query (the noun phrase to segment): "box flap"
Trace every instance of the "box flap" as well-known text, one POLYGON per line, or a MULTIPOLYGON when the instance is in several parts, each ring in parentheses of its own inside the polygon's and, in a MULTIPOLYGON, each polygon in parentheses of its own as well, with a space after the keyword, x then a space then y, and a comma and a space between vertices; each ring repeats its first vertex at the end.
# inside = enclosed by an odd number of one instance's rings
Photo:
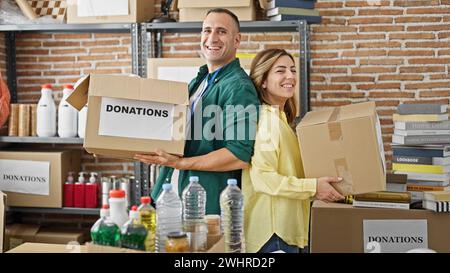
POLYGON ((178 8, 215 8, 222 7, 220 8, 241 7, 246 7, 250 6, 253 0, 217 0, 213 1, 209 0, 178 0, 178 8))
POLYGON ((1 190, 0 192, 0 253, 3 253, 4 249, 4 242, 5 224, 5 212, 6 200, 6 196, 1 190))
POLYGON ((12 224, 14 225, 9 225, 6 230, 8 237, 13 237, 30 238, 34 238, 35 236, 38 232, 41 226, 37 225, 16 224, 12 224))
POLYGON ((313 125, 322 124, 327 122, 340 121, 370 116, 376 113, 375 106, 375 102, 369 102, 359 103, 336 107, 334 108, 308 112, 298 125, 299 128, 313 125))
POLYGON ((83 77, 78 80, 74 87, 74 92, 67 98, 67 102, 79 111, 85 106, 88 100, 88 94, 89 88, 90 76, 89 75, 83 77))
POLYGON ((338 203, 329 202, 329 203, 323 201, 317 200, 315 200, 312 205, 312 208, 352 208, 352 205, 348 204, 338 203))
POLYGON ((66 244, 54 244, 34 243, 24 243, 7 252, 8 253, 86 253, 86 247, 83 245, 75 245, 71 246, 66 244))
POLYGON ((185 105, 189 105, 188 90, 188 85, 185 83, 151 79, 145 79, 137 77, 114 75, 91 75, 89 87, 89 95, 138 100, 142 100, 174 104, 185 105))

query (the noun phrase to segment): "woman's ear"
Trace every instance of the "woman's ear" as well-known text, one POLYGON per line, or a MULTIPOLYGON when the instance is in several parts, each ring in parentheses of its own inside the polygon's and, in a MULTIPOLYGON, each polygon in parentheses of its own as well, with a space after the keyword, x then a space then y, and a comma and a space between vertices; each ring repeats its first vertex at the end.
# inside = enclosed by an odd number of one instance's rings
POLYGON ((267 80, 265 80, 262 84, 262 88, 265 89, 267 88, 267 80))

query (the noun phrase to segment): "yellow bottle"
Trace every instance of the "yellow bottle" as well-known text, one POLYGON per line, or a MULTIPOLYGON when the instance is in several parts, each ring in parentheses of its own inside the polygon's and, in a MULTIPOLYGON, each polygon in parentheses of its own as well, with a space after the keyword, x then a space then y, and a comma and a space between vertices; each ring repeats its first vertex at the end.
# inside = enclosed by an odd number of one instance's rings
POLYGON ((146 251, 155 252, 155 246, 156 224, 156 211, 151 204, 151 199, 149 196, 141 197, 141 204, 138 209, 139 214, 141 222, 144 226, 148 232, 145 244, 146 251))

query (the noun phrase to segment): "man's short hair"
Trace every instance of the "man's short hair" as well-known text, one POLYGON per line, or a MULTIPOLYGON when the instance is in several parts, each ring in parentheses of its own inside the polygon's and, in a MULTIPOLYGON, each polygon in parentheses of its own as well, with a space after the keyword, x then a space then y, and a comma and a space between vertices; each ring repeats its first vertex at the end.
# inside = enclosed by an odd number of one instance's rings
POLYGON ((236 25, 239 33, 240 31, 240 25, 238 17, 232 12, 230 10, 223 8, 215 8, 208 10, 208 11, 206 15, 207 16, 211 13, 223 13, 227 14, 232 18, 236 25))

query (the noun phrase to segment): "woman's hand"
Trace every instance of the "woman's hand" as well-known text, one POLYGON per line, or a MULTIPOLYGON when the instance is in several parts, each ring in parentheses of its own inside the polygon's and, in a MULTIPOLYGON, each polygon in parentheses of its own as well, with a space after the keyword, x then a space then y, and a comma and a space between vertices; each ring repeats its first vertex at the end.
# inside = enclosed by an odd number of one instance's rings
POLYGON ((341 195, 338 191, 337 192, 331 184, 332 183, 337 183, 342 181, 342 178, 334 177, 321 177, 317 179, 317 188, 315 198, 326 202, 335 202, 344 199, 345 197, 341 195))

